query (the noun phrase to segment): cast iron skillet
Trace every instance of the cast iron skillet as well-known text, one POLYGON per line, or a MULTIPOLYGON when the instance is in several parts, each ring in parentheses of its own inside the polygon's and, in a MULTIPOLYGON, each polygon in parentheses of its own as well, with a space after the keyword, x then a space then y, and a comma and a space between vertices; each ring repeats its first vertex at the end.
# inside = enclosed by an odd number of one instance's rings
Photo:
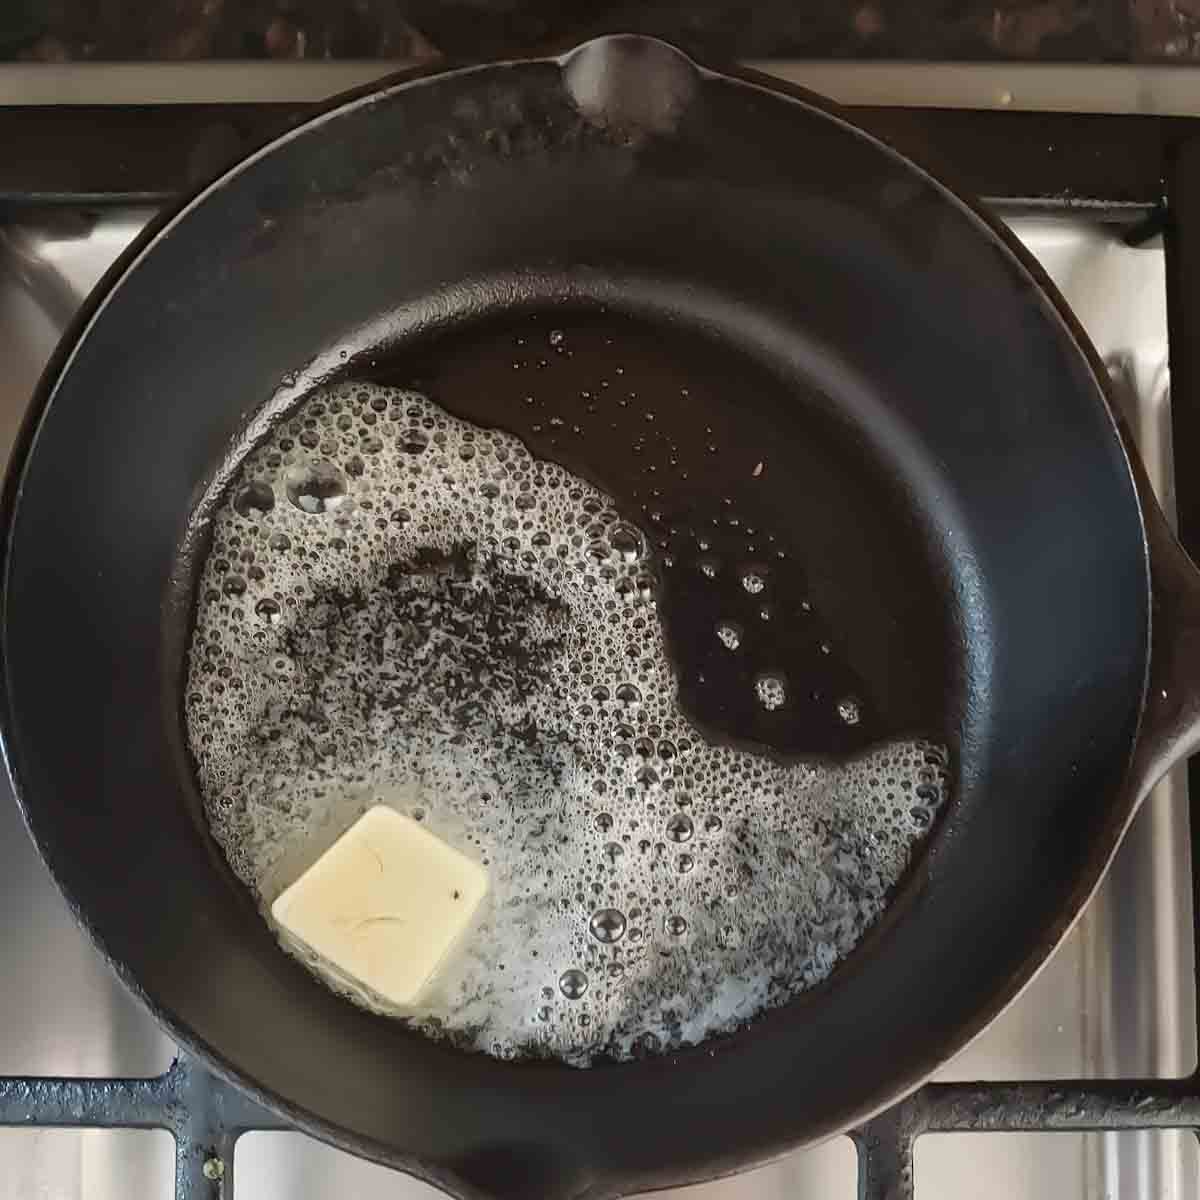
MULTIPOLYGON (((123 978, 183 1045, 307 1131, 466 1195, 607 1196, 726 1174, 843 1129, 913 1088, 998 1013, 1053 949, 1096 884, 1141 796, 1197 742, 1198 578, 1166 527, 1116 418, 1094 352, 1036 267, 986 216, 812 96, 703 69, 661 42, 614 36, 556 58, 455 71, 354 96, 245 161, 144 235, 103 283, 49 367, 7 481, 3 589, 4 744, 9 769, 35 841, 78 916, 123 978), (280 951, 206 835, 179 723, 190 556, 203 549, 204 501, 258 430, 323 377, 420 370, 438 395, 571 460, 642 520, 653 480, 603 422, 568 447, 536 434, 521 415, 505 322, 624 328, 623 368, 659 387, 657 420, 693 467, 686 487, 664 456, 656 476, 669 519, 713 519, 730 555, 742 544, 719 523, 722 491, 778 536, 813 602, 815 626, 787 611, 799 662, 818 635, 834 647, 832 678, 854 680, 867 713, 859 733, 842 737, 816 720, 820 704, 743 732, 776 747, 826 752, 909 731, 939 736, 950 746, 957 782, 953 803, 882 923, 826 984, 732 1038, 659 1059, 589 1070, 500 1062, 435 1045, 336 999, 280 951), (724 442, 706 458, 703 429, 719 425, 724 442)), ((682 647, 695 595, 666 583, 665 621, 682 647)), ((682 698, 703 721, 739 718, 689 691, 686 661, 682 698)))

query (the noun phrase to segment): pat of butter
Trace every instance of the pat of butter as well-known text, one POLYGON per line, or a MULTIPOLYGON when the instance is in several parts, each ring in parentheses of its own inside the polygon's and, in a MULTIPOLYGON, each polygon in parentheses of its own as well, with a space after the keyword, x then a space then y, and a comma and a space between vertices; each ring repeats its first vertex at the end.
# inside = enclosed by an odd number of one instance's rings
POLYGON ((466 928, 489 888, 485 870, 412 820, 381 804, 369 810, 272 904, 272 915, 286 933, 328 962, 339 973, 361 983, 384 1000, 399 1006, 410 1005, 466 928))

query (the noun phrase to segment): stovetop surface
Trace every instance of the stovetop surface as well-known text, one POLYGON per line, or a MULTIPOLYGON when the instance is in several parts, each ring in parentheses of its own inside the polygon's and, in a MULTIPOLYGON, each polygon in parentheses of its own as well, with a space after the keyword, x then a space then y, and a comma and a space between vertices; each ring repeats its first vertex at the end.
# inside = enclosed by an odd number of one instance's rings
MULTIPOLYGON (((1104 883, 1048 966, 1010 1009, 940 1074, 944 1080, 1176 1077, 1191 1074, 1197 1059, 1191 869, 1185 772, 1180 770, 1160 784, 1136 821, 1104 883)), ((154 1076, 170 1066, 175 1047, 115 980, 76 926, 28 841, 5 783, 0 794, 0 887, 10 918, 0 926, 0 1075, 154 1076)), ((1164 253, 1159 242, 1132 249, 1121 238, 1122 227, 1065 212, 1036 218, 1008 215, 1013 229, 1055 280, 1113 373, 1157 491, 1170 511, 1173 491, 1164 253)), ((918 1140, 916 1158, 917 1196, 1038 1197, 1200 1197, 1200 1155, 1190 1133, 1166 1132, 929 1135, 918 1140)), ((0 212, 0 459, 5 458, 37 378, 63 327, 93 284, 154 211, 149 207, 55 205, 0 212)), ((2 1129, 0 1133, 0 1199, 141 1197, 168 1200, 174 1184, 174 1148, 166 1131, 2 1129)), ((237 1196, 261 1200, 313 1200, 342 1196, 400 1198, 437 1195, 431 1188, 287 1131, 245 1134, 237 1144, 237 1196)), ((696 1200, 771 1200, 775 1198, 856 1196, 855 1147, 844 1137, 731 1180, 682 1190, 696 1200)))

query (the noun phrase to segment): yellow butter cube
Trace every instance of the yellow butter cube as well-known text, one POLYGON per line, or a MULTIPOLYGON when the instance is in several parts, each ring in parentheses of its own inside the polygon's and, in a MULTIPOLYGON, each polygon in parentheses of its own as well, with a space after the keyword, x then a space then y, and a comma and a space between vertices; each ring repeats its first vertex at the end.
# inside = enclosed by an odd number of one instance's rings
POLYGON ((489 888, 484 869, 411 819, 382 804, 370 809, 272 904, 271 914, 286 934, 327 962, 337 973, 359 983, 395 1006, 410 1006, 468 926, 489 888))

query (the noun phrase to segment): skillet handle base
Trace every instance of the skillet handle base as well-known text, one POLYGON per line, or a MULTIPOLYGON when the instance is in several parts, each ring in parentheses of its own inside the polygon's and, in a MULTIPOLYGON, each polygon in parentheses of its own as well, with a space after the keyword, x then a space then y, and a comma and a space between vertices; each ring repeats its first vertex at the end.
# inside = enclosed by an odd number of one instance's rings
POLYGON ((1149 550, 1152 594, 1150 670, 1141 727, 1130 775, 1139 803, 1168 770, 1200 748, 1200 572, 1177 539, 1156 502, 1148 498, 1143 507, 1149 550))
POLYGON ((454 1163, 454 1175, 467 1185, 472 1200, 572 1200, 605 1196, 613 1194, 580 1164, 563 1160, 548 1145, 532 1142, 524 1146, 510 1144, 479 1151, 454 1163))

